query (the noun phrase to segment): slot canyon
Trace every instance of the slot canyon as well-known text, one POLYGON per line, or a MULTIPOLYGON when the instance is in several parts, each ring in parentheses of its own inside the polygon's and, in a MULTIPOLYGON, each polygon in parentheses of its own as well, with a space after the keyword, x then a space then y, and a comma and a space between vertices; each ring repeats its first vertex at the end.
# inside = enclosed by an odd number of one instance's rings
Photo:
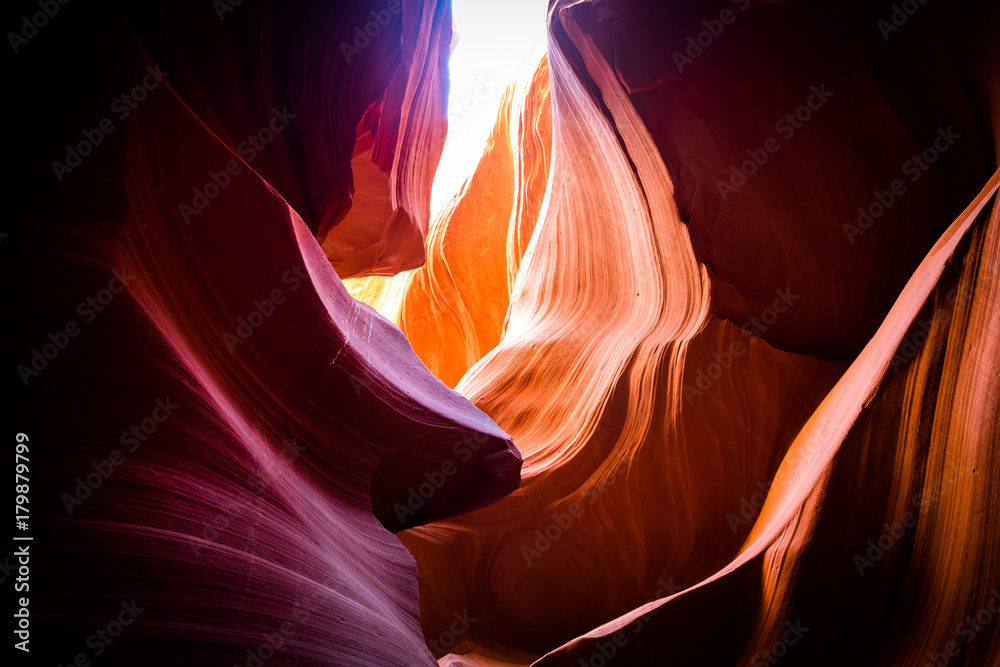
POLYGON ((5 12, 12 134, 6 162, 8 212, 0 239, 8 302, 8 437, 15 452, 15 538, 1 565, 13 598, 15 665, 339 665, 484 667, 727 666, 998 666, 1000 661, 1000 1, 815 2, 795 0, 363 0, 214 0, 178 2, 36 0, 10 3, 5 12))

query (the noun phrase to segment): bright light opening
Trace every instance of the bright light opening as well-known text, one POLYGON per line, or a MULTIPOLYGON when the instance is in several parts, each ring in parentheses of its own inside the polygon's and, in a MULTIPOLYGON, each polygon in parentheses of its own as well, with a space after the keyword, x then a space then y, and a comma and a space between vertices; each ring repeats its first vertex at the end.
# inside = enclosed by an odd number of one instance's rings
POLYGON ((450 84, 448 107, 449 128, 443 154, 434 180, 431 201, 432 222, 471 174, 483 153, 489 135, 495 123, 504 91, 526 66, 532 71, 547 50, 546 19, 548 0, 505 0, 501 3, 481 0, 453 0, 453 21, 457 42, 449 62, 450 84))

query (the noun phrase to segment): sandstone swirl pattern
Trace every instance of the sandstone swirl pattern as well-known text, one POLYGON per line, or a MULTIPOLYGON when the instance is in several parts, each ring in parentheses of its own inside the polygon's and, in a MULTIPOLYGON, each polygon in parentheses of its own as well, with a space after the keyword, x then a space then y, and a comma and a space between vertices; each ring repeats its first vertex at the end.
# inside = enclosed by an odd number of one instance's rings
MULTIPOLYGON (((844 73, 817 64, 817 85, 830 75, 831 98, 745 187, 723 199, 717 186, 740 151, 764 140, 782 102, 793 110, 814 89, 798 69, 772 76, 765 91, 740 86, 728 68, 776 67, 777 51, 809 38, 779 32, 792 21, 853 18, 854 8, 816 12, 807 19, 753 7, 686 79, 666 62, 638 57, 657 50, 650 17, 675 10, 627 7, 615 15, 610 3, 554 3, 550 6, 551 164, 544 199, 527 251, 508 266, 516 275, 502 327, 485 299, 504 293, 486 266, 501 260, 513 200, 501 197, 535 159, 505 140, 516 117, 505 107, 478 169, 436 224, 446 239, 476 240, 479 262, 473 270, 447 240, 430 246, 431 265, 396 283, 397 305, 384 310, 404 329, 427 364, 448 381, 475 362, 455 386, 510 433, 525 458, 518 491, 472 514, 410 530, 402 538, 419 563, 423 625, 429 641, 448 636, 453 610, 469 609, 479 621, 457 640, 462 664, 529 663, 575 665, 617 660, 621 664, 753 664, 776 648, 794 664, 828 664, 845 651, 858 664, 913 664, 948 647, 965 618, 987 607, 999 576, 988 564, 998 539, 985 518, 960 536, 943 527, 973 506, 992 512, 999 405, 991 327, 970 314, 995 312, 993 235, 997 178, 966 161, 968 208, 946 229, 934 212, 955 188, 936 182, 956 175, 934 171, 856 244, 844 222, 877 184, 890 182, 910 154, 935 138, 934 130, 866 101, 880 88, 903 95, 909 80, 846 82, 844 73), (883 125, 904 139, 883 138, 890 151, 874 162, 833 136, 862 109, 869 128, 883 125), (871 170, 827 179, 824 163, 871 170), (739 42, 759 45, 755 56, 730 54, 739 42), (908 218, 913 231, 900 237, 897 221, 908 218), (827 191, 814 200, 786 190, 827 191), (756 29, 780 41, 770 51, 756 29), (937 604, 951 610, 947 621, 937 621, 937 604), (491 331, 500 341, 485 353, 491 331), (961 268, 943 269, 953 255, 961 268)), ((988 663, 995 630, 981 631, 963 648, 974 665, 988 663)), ((961 101, 948 97, 930 105, 961 119, 961 101)), ((995 34, 980 48, 996 53, 995 34)), ((954 148, 975 156, 975 143, 954 148)))
POLYGON ((62 52, 33 48, 34 68, 14 81, 28 102, 12 205, 19 227, 4 244, 21 309, 11 349, 28 350, 115 270, 134 277, 78 341, 14 396, 15 415, 34 419, 49 462, 38 520, 45 531, 47 586, 36 622, 61 627, 67 640, 42 647, 42 657, 63 664, 123 598, 149 609, 102 661, 107 664, 524 665, 885 665, 992 665, 1000 661, 1000 618, 982 621, 1000 598, 1000 170, 1000 15, 995 2, 925 3, 902 18, 866 0, 840 2, 551 0, 548 53, 508 87, 478 166, 448 205, 432 219, 431 189, 446 135, 447 62, 454 36, 448 0, 293 2, 246 0, 218 16, 208 4, 103 3, 49 28, 91 75, 69 73, 62 52), (51 177, 50 158, 123 87, 157 65, 169 74, 62 184, 51 177), (76 508, 60 499, 164 396, 180 407, 76 508))

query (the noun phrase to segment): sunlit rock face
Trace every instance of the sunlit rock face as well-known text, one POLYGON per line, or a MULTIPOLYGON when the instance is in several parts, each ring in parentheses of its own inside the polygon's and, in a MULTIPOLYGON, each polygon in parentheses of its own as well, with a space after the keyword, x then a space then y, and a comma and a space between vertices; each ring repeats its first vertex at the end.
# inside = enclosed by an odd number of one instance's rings
POLYGON ((408 280, 396 320, 427 366, 448 385, 453 387, 480 358, 497 346, 503 329, 518 268, 530 240, 546 189, 551 145, 551 110, 548 63, 543 58, 533 76, 521 86, 511 86, 503 100, 497 123, 489 139, 491 150, 485 152, 471 179, 463 186, 463 195, 454 199, 444 211, 428 237, 428 262, 408 280))
POLYGON ((142 607, 141 617, 99 658, 104 664, 531 665, 991 665, 1000 660, 1000 497, 1000 225, 998 13, 994 5, 726 2, 562 1, 548 3, 549 51, 507 87, 478 165, 455 197, 432 217, 431 188, 447 130, 448 57, 454 42, 448 1, 284 3, 246 1, 238 4, 71 6, 23 55, 16 85, 27 93, 26 130, 14 139, 17 227, 5 241, 22 317, 11 342, 19 377, 13 412, 29 422, 42 459, 36 511, 45 577, 34 608, 43 658, 69 665, 125 600, 142 607), (89 158, 73 164, 63 154, 125 88, 148 85, 89 158), (69 318, 85 326, 82 335, 33 373, 29 352, 69 318), (89 311, 76 305, 114 284, 113 300, 89 311), (88 81, 67 70, 65 53, 76 53, 88 81))
POLYGON ((677 207, 689 228, 695 252, 713 277, 713 312, 738 324, 770 308, 776 289, 811 297, 779 318, 762 336, 776 346, 826 357, 852 359, 871 337, 927 249, 991 174, 995 162, 985 68, 994 46, 987 40, 961 38, 979 24, 972 11, 919 5, 920 11, 900 26, 890 4, 855 2, 810 6, 805 3, 771 4, 741 0, 700 3, 621 2, 621 12, 604 19, 609 3, 596 3, 574 11, 608 60, 615 63, 621 81, 657 145, 675 184, 677 207))
MULTIPOLYGON (((478 358, 455 385, 510 433, 525 458, 519 490, 477 512, 407 531, 402 538, 419 563, 422 623, 431 646, 447 642, 472 665, 500 659, 518 664, 758 664, 779 657, 793 664, 838 664, 845 651, 863 664, 914 664, 958 644, 974 665, 996 659, 995 629, 957 635, 962 619, 986 609, 1000 578, 990 565, 999 545, 990 521, 974 519, 952 546, 939 543, 963 506, 988 514, 996 505, 982 490, 992 483, 1000 406, 987 325, 971 315, 996 318, 994 251, 995 123, 988 90, 996 84, 996 38, 924 48, 935 31, 956 34, 976 22, 974 14, 928 12, 897 37, 872 7, 728 4, 553 3, 550 7, 551 156, 547 189, 526 252, 516 265, 498 345, 483 352, 497 277, 477 278, 446 246, 437 262, 407 278, 401 309, 385 308, 445 382, 478 358), (478 621, 458 637, 452 627, 454 611, 468 609, 478 621), (950 622, 937 625, 935 605, 945 605, 950 622), (687 54, 687 37, 709 36, 687 54), (986 576, 951 574, 986 568, 986 576), (425 344, 428 331, 446 344, 425 344), (956 400, 971 412, 956 418, 956 400)), ((475 238, 483 265, 497 261, 503 239, 490 220, 510 220, 515 200, 498 198, 534 160, 523 154, 507 169, 509 143, 492 140, 473 176, 442 216, 440 227, 453 239, 475 238)), ((510 116, 502 109, 494 136, 506 137, 510 116)))

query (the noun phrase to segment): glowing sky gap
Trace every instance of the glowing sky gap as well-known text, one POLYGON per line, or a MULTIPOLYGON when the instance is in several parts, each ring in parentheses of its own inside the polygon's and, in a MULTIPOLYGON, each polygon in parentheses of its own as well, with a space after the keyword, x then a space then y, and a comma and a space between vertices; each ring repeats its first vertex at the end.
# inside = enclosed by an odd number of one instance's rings
POLYGON ((477 164, 495 121, 504 90, 516 77, 530 77, 534 67, 546 51, 546 18, 547 2, 543 0, 511 0, 500 3, 488 3, 481 0, 454 0, 452 5, 455 37, 455 45, 449 62, 450 84, 448 107, 449 129, 444 151, 434 181, 431 201, 432 225, 445 204, 458 190, 477 164))

